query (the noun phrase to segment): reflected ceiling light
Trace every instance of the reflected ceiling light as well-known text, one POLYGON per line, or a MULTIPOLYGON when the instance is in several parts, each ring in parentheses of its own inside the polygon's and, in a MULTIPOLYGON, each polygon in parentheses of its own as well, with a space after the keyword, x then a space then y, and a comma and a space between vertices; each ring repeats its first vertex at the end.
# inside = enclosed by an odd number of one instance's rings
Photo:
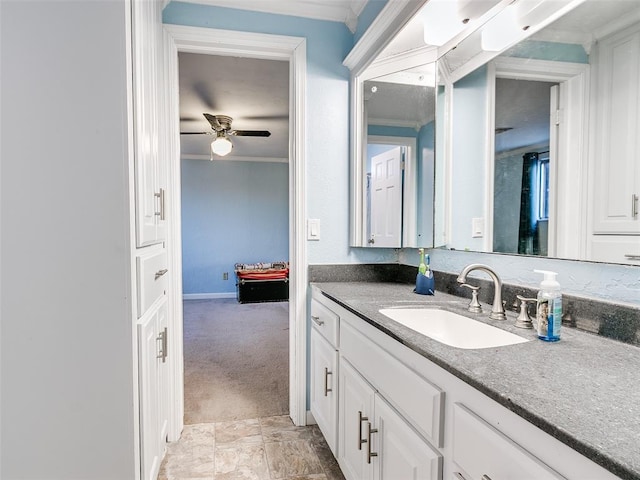
POLYGON ((231 152, 233 145, 231 141, 227 137, 225 131, 219 131, 216 138, 211 144, 212 153, 221 156, 225 156, 231 152))
POLYGON ((424 40, 426 44, 436 46, 441 46, 457 35, 464 29, 470 18, 465 16, 461 11, 459 4, 456 0, 430 0, 423 8, 420 14, 422 18, 424 27, 424 40))

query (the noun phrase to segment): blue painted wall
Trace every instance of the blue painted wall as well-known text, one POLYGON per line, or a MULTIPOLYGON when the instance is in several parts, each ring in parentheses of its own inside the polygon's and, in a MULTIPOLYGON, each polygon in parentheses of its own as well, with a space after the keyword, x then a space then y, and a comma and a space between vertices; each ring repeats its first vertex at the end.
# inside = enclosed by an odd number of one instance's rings
POLYGON ((288 260, 288 165, 283 163, 182 160, 181 166, 182 180, 182 209, 183 289, 186 294, 235 292, 234 264, 288 260), (223 272, 229 272, 229 280, 223 280, 223 272))

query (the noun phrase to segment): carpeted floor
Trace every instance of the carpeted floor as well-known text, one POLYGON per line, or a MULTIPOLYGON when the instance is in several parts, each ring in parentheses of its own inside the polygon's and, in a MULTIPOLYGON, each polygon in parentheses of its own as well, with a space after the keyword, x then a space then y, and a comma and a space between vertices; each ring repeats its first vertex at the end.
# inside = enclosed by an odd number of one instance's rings
POLYGON ((289 392, 289 353, 288 302, 274 302, 250 304, 240 304, 234 299, 218 299, 214 300, 184 300, 184 366, 185 388, 185 424, 211 423, 289 414, 288 396, 289 392))

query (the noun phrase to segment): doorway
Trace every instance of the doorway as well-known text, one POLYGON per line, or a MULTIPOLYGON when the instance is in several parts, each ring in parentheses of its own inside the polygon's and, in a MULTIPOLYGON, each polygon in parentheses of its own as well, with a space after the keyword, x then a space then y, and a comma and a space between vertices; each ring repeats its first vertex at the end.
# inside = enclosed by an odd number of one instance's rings
MULTIPOLYGON (((306 421, 306 301, 307 276, 306 267, 306 245, 304 237, 304 222, 306 217, 304 184, 305 172, 304 146, 305 102, 306 42, 304 38, 287 37, 172 25, 163 25, 167 34, 165 38, 166 66, 170 109, 175 120, 173 128, 169 182, 173 192, 180 192, 180 165, 178 113, 178 52, 183 52, 279 60, 289 62, 290 93, 289 98, 289 164, 288 187, 289 260, 290 264, 288 325, 289 329, 289 414, 295 425, 304 425, 306 421)), ((175 281, 170 287, 170 294, 176 340, 172 346, 176 360, 172 366, 171 390, 172 394, 171 428, 174 439, 182 429, 184 409, 184 372, 182 368, 183 346, 181 339, 182 329, 182 277, 178 274, 175 281)), ((168 246, 171 267, 177 272, 181 272, 181 203, 179 193, 170 199, 170 211, 173 219, 168 246)))

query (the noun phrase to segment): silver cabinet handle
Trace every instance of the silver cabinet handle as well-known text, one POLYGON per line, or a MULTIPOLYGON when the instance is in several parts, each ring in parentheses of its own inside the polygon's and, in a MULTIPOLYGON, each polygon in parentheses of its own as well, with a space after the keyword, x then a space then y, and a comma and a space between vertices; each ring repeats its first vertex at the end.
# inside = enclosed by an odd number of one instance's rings
POLYGON ((491 479, 488 475, 484 474, 483 474, 481 478, 481 480, 491 480, 491 479))
POLYGON ((168 269, 161 269, 155 273, 155 280, 156 280, 164 275, 168 272, 168 269))
POLYGON ((154 197, 159 199, 159 204, 160 210, 155 212, 155 215, 160 217, 160 220, 165 220, 165 190, 162 188, 160 188, 160 192, 154 193, 154 197))
POLYGON ((454 472, 454 480, 466 480, 464 476, 459 472, 454 472))
POLYGON ((311 318, 314 323, 319 326, 323 326, 325 322, 321 320, 320 320, 318 316, 313 316, 312 314, 311 318))
POLYGON ((632 207, 631 214, 632 218, 637 218, 638 214, 638 203, 639 199, 638 194, 632 194, 632 207))
POLYGON ((640 260, 640 254, 624 254, 625 258, 633 260, 640 260))
POLYGON ((362 438, 362 425, 364 421, 368 421, 368 417, 364 416, 362 413, 362 411, 358 411, 358 450, 362 450, 362 444, 367 443, 367 440, 362 438))
POLYGON ((162 363, 165 363, 168 354, 167 349, 168 351, 168 341, 167 339, 168 335, 168 331, 166 326, 160 333, 157 339, 160 343, 160 350, 157 356, 158 359, 162 359, 162 363))
POLYGON ((379 453, 375 452, 372 452, 371 439, 371 435, 378 432, 378 429, 372 428, 370 422, 367 422, 368 428, 367 441, 368 445, 367 452, 367 463, 370 464, 371 462, 371 458, 373 457, 377 457, 379 453))
POLYGON ((329 392, 332 392, 332 388, 328 388, 328 376, 332 374, 331 370, 330 372, 326 366, 324 369, 324 396, 327 397, 329 392))

